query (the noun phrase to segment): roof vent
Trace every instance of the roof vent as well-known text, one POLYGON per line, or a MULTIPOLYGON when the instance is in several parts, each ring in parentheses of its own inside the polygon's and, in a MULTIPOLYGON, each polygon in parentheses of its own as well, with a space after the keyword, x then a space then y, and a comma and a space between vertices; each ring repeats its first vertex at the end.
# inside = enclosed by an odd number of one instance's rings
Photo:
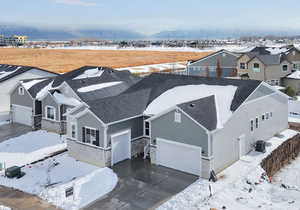
POLYGON ((193 104, 192 102, 189 106, 191 107, 189 108, 194 108, 195 106, 194 102, 193 104))

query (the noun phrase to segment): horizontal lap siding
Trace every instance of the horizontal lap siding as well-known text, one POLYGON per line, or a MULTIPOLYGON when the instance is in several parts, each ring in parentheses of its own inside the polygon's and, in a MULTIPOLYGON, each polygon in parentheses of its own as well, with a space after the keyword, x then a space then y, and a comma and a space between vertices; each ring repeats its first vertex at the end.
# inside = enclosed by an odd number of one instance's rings
POLYGON ((19 87, 23 87, 20 85, 18 85, 16 89, 12 92, 11 97, 11 104, 15 104, 17 105, 24 106, 28 107, 33 108, 33 100, 26 90, 25 89, 24 87, 24 95, 19 95, 18 90, 19 92, 19 87))

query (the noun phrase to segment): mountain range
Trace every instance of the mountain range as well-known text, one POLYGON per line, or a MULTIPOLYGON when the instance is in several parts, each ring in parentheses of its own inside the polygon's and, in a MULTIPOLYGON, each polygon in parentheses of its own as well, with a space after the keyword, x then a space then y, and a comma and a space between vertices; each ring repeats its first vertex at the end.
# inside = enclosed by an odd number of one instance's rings
POLYGON ((187 30, 183 30, 163 31, 151 35, 147 35, 129 30, 115 29, 79 29, 75 30, 61 29, 47 29, 39 27, 21 26, 2 24, 0 24, 0 33, 7 36, 12 35, 25 35, 29 37, 29 40, 47 40, 51 41, 56 40, 70 40, 87 38, 94 39, 124 40, 151 39, 210 39, 233 38, 237 38, 245 36, 265 36, 269 35, 280 36, 292 36, 296 34, 300 34, 295 31, 272 31, 268 30, 262 31, 249 30, 249 31, 218 29, 187 30))

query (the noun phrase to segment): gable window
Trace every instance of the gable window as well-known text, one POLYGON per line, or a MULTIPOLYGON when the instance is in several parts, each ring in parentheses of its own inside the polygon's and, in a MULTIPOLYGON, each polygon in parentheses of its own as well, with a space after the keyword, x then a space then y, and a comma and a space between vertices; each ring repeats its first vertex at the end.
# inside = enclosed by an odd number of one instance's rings
POLYGON ((46 109, 46 118, 51 120, 55 120, 55 115, 56 109, 55 108, 51 106, 47 106, 46 109))
POLYGON ((97 145, 97 141, 99 140, 99 133, 97 136, 98 131, 95 130, 97 129, 85 127, 83 129, 83 142, 95 145, 97 145))
POLYGON ((145 121, 144 126, 144 132, 145 136, 150 136, 150 123, 147 121, 145 121))
POLYGON ((24 95, 24 88, 23 87, 19 87, 18 91, 19 95, 24 95))
POLYGON ((174 115, 174 121, 177 123, 181 123, 181 113, 179 112, 175 112, 174 115))
POLYGON ((250 120, 250 131, 253 131, 254 129, 254 121, 252 120, 250 120))
POLYGON ((257 116, 255 122, 255 127, 258 128, 259 126, 259 118, 257 116))
POLYGON ((76 137, 76 126, 73 122, 71 125, 71 136, 74 140, 76 137))
POLYGON ((288 65, 283 65, 282 67, 282 71, 288 71, 288 65))
POLYGON ((240 69, 246 69, 246 64, 244 63, 240 63, 240 69))

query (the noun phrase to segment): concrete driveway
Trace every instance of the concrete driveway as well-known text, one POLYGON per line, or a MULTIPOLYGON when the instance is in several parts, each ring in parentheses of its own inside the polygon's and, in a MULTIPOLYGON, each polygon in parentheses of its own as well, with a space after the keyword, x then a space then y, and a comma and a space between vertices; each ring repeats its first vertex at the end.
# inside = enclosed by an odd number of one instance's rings
POLYGON ((30 126, 28 126, 16 123, 12 123, 14 124, 8 124, 0 126, 0 143, 11 138, 19 136, 27 133, 33 130, 32 129, 30 126))
POLYGON ((84 209, 88 210, 114 210, 118 209, 123 210, 153 209, 176 194, 183 190, 198 179, 198 177, 160 166, 151 165, 149 160, 144 160, 141 158, 137 158, 132 160, 127 160, 120 163, 113 167, 113 169, 117 174, 119 178, 118 184, 114 190, 103 198, 97 201, 84 209))

